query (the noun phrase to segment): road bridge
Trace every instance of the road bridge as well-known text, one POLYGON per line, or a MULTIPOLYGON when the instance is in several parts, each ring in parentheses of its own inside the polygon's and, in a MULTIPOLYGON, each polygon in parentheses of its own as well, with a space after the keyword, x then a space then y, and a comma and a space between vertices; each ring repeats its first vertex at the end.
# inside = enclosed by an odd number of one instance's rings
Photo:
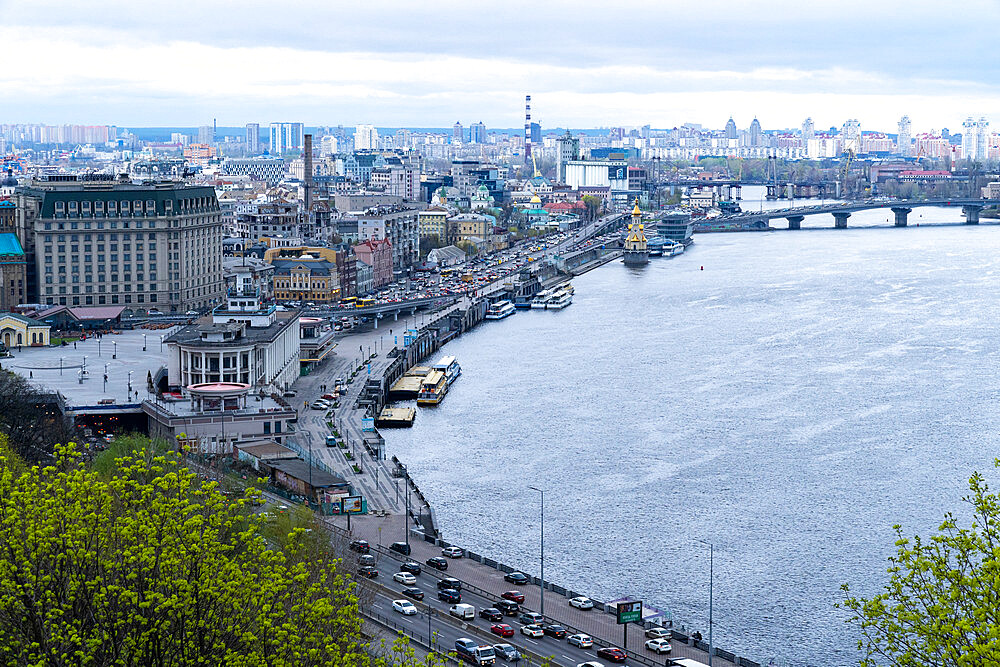
POLYGON ((789 229, 801 229, 801 223, 806 216, 822 214, 833 215, 835 221, 834 228, 846 228, 848 218, 856 211, 888 208, 895 214, 895 226, 902 227, 907 226, 907 218, 912 209, 920 207, 961 207, 967 224, 978 224, 981 211, 987 207, 1000 205, 1000 199, 964 198, 939 198, 922 200, 869 200, 841 202, 800 207, 794 207, 724 215, 713 218, 712 222, 758 223, 762 228, 767 226, 770 221, 778 219, 787 219, 789 229))

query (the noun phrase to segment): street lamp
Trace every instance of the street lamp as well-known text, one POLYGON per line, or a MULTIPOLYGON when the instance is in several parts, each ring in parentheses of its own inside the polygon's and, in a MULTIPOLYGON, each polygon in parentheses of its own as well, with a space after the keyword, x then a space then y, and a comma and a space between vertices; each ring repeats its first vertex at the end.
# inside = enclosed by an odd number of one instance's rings
POLYGON ((142 334, 143 338, 143 348, 142 348, 144 352, 147 351, 147 334, 144 333, 142 334))
POLYGON ((132 386, 132 382, 131 380, 133 372, 132 370, 128 371, 128 400, 131 400, 132 386))
POLYGON ((712 665, 713 647, 713 594, 714 572, 714 546, 712 543, 702 539, 698 539, 698 541, 710 547, 710 595, 709 618, 709 667, 712 665))
POLYGON ((60 357, 60 375, 62 375, 63 371, 63 363, 64 357, 60 357))
POLYGON ((116 359, 117 357, 117 341, 113 341, 114 348, 113 355, 113 359, 116 359))
POLYGON ((544 617, 544 490, 529 485, 527 488, 540 492, 540 614, 544 617))
POLYGON ((105 364, 104 367, 104 377, 103 375, 104 385, 103 392, 106 393, 106 390, 108 378, 108 368, 109 364, 105 364))

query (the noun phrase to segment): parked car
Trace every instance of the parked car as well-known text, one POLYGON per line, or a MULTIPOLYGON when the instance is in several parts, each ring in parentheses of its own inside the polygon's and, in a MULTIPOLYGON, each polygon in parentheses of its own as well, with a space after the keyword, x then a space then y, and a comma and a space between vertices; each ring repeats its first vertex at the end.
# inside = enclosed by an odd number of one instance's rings
POLYGON ((432 557, 426 560, 426 565, 441 571, 446 571, 448 568, 448 561, 441 557, 432 557))
POLYGON ((539 613, 526 611, 521 613, 518 619, 519 622, 526 625, 536 624, 540 624, 544 622, 544 617, 539 613))
POLYGON ((500 596, 504 599, 520 603, 524 603, 524 594, 515 590, 505 592, 500 596))
POLYGON ((408 600, 401 599, 392 601, 392 607, 394 611, 404 615, 413 615, 417 614, 417 608, 408 600))
POLYGON ((376 564, 376 560, 375 556, 368 553, 366 553, 359 556, 357 560, 358 565, 365 566, 373 566, 376 564))
POLYGON ((416 583, 416 577, 410 573, 406 572, 398 572, 393 575, 393 580, 408 586, 412 585, 416 583))
POLYGON ((593 609, 594 605, 593 601, 586 597, 579 596, 581 597, 574 597, 569 600, 569 604, 574 607, 583 610, 588 610, 593 609))
POLYGON ((370 545, 367 541, 363 540, 354 540, 349 545, 350 549, 357 552, 365 554, 369 553, 370 549, 370 545))
POLYGON ((520 607, 518 603, 508 600, 501 600, 495 603, 495 607, 501 611, 506 616, 517 616, 520 612, 520 607))
POLYGON ((410 555, 411 551, 410 545, 405 542, 395 542, 390 545, 389 549, 398 553, 405 555, 410 555))
POLYGON ((659 654, 667 653, 668 654, 672 651, 672 647, 669 641, 665 638, 648 639, 644 645, 647 650, 651 650, 659 654))
POLYGON ((479 611, 479 616, 488 620, 496 622, 502 621, 503 615, 501 611, 494 607, 487 607, 479 611))
POLYGON ((510 625, 502 623, 498 623, 491 626, 490 631, 495 634, 505 638, 513 637, 515 633, 513 629, 510 625))
POLYGON ((358 574, 367 578, 373 579, 378 577, 378 572, 376 568, 372 566, 363 566, 358 569, 358 574))
POLYGON ((453 546, 442 548, 442 555, 451 558, 456 558, 454 559, 463 558, 464 552, 461 548, 453 546))
POLYGON ((565 638, 567 634, 566 630, 563 626, 556 624, 543 625, 544 634, 550 636, 560 639, 565 638))
POLYGON ((532 637, 539 638, 544 636, 544 630, 540 625, 536 624, 529 624, 521 627, 521 634, 532 637))
POLYGON ((581 633, 570 635, 567 639, 568 643, 583 649, 591 648, 593 645, 593 640, 589 635, 581 633))
POLYGON ((403 589, 402 594, 413 599, 418 600, 424 600, 424 594, 422 590, 418 588, 414 587, 410 587, 403 589))
POLYGON ((671 636, 671 632, 669 629, 661 627, 653 627, 645 631, 645 637, 655 639, 664 638, 669 639, 671 636))
POLYGON ((399 568, 401 571, 408 572, 416 576, 420 575, 422 570, 420 564, 414 561, 408 561, 400 564, 399 568))
POLYGON ((504 643, 504 644, 493 645, 496 655, 505 661, 517 663, 521 658, 520 654, 513 645, 504 643))
POLYGON ((438 591, 438 598, 443 601, 451 603, 457 603, 461 602, 461 595, 459 591, 451 589, 443 589, 438 591))
POLYGON ((519 571, 513 571, 504 575, 504 579, 505 581, 519 585, 524 585, 530 582, 530 578, 524 573, 519 571))
POLYGON ((612 662, 621 663, 626 661, 626 654, 622 649, 615 647, 602 647, 597 650, 597 656, 608 660, 612 662))
POLYGON ((449 589, 456 590, 460 591, 462 587, 462 583, 458 580, 453 578, 448 577, 440 580, 437 583, 438 589, 449 589))

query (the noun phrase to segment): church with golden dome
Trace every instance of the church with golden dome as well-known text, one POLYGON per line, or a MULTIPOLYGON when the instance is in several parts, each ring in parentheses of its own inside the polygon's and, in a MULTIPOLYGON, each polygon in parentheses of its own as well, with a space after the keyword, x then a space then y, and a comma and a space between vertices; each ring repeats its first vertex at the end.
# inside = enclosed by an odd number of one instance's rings
POLYGON ((632 214, 632 219, 628 227, 628 231, 623 246, 623 262, 628 266, 642 266, 648 264, 649 258, 648 245, 642 222, 642 213, 636 199, 632 214))

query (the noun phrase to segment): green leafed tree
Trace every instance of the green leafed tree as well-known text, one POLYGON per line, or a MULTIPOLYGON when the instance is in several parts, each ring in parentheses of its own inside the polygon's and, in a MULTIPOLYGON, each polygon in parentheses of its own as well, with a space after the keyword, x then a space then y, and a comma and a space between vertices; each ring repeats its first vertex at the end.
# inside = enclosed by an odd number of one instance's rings
POLYGON ((296 528, 280 547, 262 537, 262 518, 245 510, 245 499, 227 499, 213 482, 203 482, 179 464, 174 454, 155 455, 142 451, 120 458, 112 470, 101 473, 82 464, 71 446, 57 448, 58 462, 54 466, 25 468, 14 464, 0 449, 0 664, 24 666, 93 665, 271 665, 367 665, 377 663, 363 643, 354 582, 338 569, 337 559, 309 546, 305 532, 296 528))
POLYGON ((849 621, 860 630, 859 648, 863 656, 860 662, 862 666, 889 665, 896 667, 976 667, 1000 664, 1000 498, 989 490, 983 476, 976 472, 969 480, 969 494, 962 500, 969 505, 971 518, 965 526, 949 512, 937 532, 928 539, 905 537, 900 526, 896 525, 896 554, 890 558, 889 580, 883 591, 869 598, 851 596, 848 585, 842 586, 847 597, 843 605, 851 614, 849 621))

